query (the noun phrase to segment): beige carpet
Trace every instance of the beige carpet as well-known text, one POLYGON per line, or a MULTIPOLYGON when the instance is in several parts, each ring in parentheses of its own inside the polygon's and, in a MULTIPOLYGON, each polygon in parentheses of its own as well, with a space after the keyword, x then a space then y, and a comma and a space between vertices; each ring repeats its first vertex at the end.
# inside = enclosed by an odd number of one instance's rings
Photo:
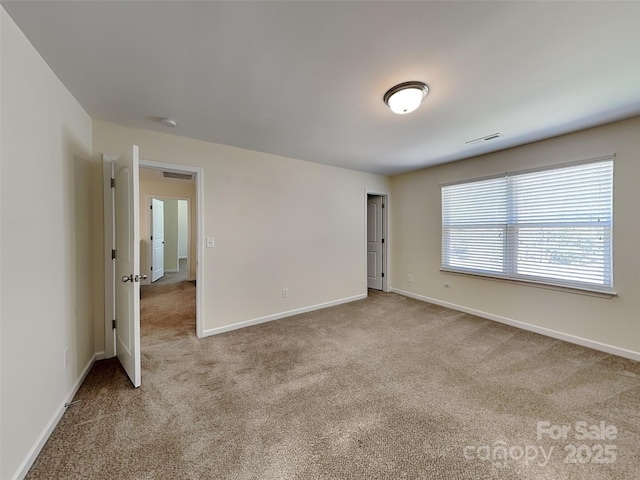
POLYGON ((188 267, 186 258, 178 259, 178 264, 179 270, 176 272, 171 272, 165 271, 163 276, 154 282, 153 283, 154 286, 181 282, 188 280, 188 267))
POLYGON ((181 283, 143 292, 143 387, 133 390, 116 360, 98 361, 78 393, 79 404, 69 408, 28 475, 30 479, 555 479, 640 479, 640 364, 393 294, 373 292, 364 300, 199 340, 195 338, 193 284, 181 283), (592 425, 616 426, 617 434, 609 439, 575 440, 577 421, 592 425), (566 439, 536 438, 536 423, 571 427, 566 439), (497 447, 507 447, 506 459, 492 457, 497 447), (549 455, 546 463, 539 448, 549 455))

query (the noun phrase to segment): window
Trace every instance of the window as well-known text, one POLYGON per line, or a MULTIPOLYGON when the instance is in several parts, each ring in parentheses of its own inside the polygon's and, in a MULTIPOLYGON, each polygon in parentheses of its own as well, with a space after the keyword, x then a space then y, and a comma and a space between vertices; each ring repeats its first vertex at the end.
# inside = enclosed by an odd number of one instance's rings
POLYGON ((587 162, 533 171, 509 173, 502 176, 442 186, 442 270, 447 271, 468 273, 612 293, 612 210, 613 156, 587 162))

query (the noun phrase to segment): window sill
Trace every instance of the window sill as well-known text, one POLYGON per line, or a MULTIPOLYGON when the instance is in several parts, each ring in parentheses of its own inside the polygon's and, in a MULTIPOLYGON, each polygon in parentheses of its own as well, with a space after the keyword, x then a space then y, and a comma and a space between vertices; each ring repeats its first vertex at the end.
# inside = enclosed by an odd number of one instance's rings
POLYGON ((497 277, 489 275, 439 268, 442 273, 466 277, 471 277, 503 283, 539 288, 575 294, 610 299, 619 295, 613 290, 594 290, 587 288, 569 287, 561 285, 557 285, 526 280, 497 277))

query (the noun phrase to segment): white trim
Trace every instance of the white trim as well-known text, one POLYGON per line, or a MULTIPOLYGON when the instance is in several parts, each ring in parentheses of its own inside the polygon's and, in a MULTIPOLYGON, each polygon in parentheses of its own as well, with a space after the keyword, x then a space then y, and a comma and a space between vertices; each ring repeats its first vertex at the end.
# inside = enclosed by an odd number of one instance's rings
POLYGON ((467 307, 451 303, 394 288, 392 287, 391 292, 419 300, 477 316, 550 337, 596 350, 626 358, 640 362, 640 352, 630 350, 603 343, 577 336, 538 326, 467 307))
POLYGON ((103 154, 103 208, 104 240, 104 269, 105 281, 104 285, 105 305, 104 312, 105 358, 109 358, 114 357, 116 353, 115 342, 115 332, 112 326, 112 321, 115 317, 115 263, 111 256, 111 251, 115 245, 114 213, 114 200, 113 191, 110 185, 110 180, 114 174, 114 170, 113 162, 119 157, 116 155, 103 154))
POLYGON ((203 336, 211 336, 247 327, 280 319, 309 312, 360 300, 367 298, 367 294, 358 295, 337 300, 323 303, 301 308, 278 313, 266 316, 240 322, 224 326, 206 330, 203 332, 203 336))
POLYGON ((106 353, 103 351, 98 351, 100 352, 95 352, 94 357, 95 357, 95 361, 104 360, 106 357, 106 353))
POLYGON ((10 480, 20 480, 26 477, 29 470, 62 417, 66 410, 65 404, 71 401, 74 397, 94 364, 96 360, 96 355, 92 356, 79 377, 65 396, 58 408, 54 413, 23 460, 15 473, 10 480))

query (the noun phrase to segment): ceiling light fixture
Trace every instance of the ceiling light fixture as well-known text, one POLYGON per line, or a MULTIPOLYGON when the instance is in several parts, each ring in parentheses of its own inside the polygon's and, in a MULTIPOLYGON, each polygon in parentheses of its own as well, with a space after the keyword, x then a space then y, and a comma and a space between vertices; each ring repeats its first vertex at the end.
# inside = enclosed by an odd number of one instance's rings
POLYGON ((177 122, 175 120, 168 118, 163 118, 159 119, 159 121, 162 125, 169 127, 175 127, 177 126, 177 122))
POLYGON ((388 90, 383 97, 384 101, 395 114, 407 114, 417 109, 420 105, 423 99, 427 96, 429 89, 425 83, 417 81, 409 81, 397 85, 388 90))

